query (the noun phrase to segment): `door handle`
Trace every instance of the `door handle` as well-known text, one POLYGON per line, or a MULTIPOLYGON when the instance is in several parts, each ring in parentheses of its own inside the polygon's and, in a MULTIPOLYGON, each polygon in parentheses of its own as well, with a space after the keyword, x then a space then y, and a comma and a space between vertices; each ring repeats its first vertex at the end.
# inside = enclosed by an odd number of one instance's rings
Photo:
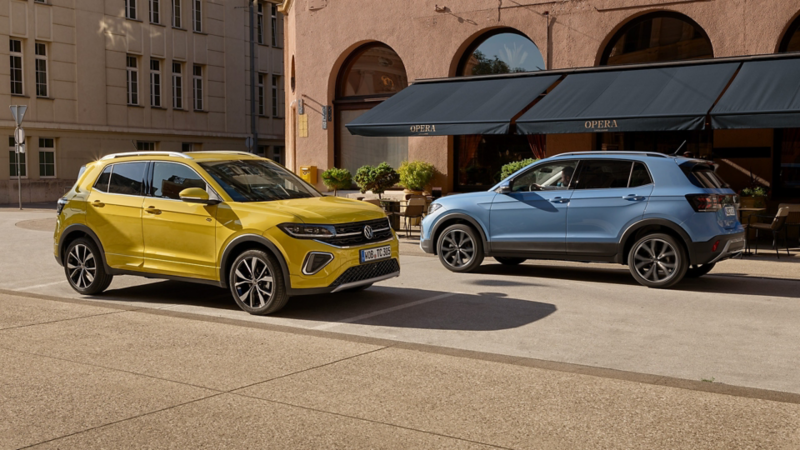
POLYGON ((631 201, 641 201, 645 199, 645 197, 643 196, 638 196, 634 194, 629 194, 631 195, 623 196, 622 199, 623 199, 631 201))
POLYGON ((155 215, 161 214, 161 210, 158 209, 153 206, 151 206, 147 208, 146 207, 145 212, 152 214, 157 214, 155 215))
POLYGON ((97 207, 104 207, 105 205, 104 203, 98 200, 95 200, 92 204, 92 206, 97 207))
POLYGON ((554 198, 550 200, 550 202, 555 203, 561 203, 559 204, 567 203, 571 200, 567 199, 564 199, 560 197, 554 197, 554 198))

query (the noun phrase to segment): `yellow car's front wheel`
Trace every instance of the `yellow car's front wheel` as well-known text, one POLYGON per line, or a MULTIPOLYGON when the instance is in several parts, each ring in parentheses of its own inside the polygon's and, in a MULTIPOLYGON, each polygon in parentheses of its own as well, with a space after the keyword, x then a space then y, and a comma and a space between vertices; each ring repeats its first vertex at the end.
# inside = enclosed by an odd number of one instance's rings
POLYGON ((278 262, 275 257, 261 250, 247 250, 239 255, 232 264, 229 276, 231 292, 237 304, 248 313, 256 315, 264 315, 276 312, 285 306, 288 300, 287 291, 284 278, 278 262))

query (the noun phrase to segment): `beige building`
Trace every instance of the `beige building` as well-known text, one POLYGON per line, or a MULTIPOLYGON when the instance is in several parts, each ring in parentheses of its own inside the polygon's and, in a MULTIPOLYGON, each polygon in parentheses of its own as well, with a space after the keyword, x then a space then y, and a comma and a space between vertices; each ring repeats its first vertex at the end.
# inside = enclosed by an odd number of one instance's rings
POLYGON ((107 153, 140 150, 180 151, 226 149, 247 150, 246 139, 257 131, 259 152, 284 163, 284 125, 283 19, 276 4, 256 1, 255 20, 256 128, 251 127, 250 78, 250 17, 246 0, 0 0, 0 38, 5 42, 0 49, 0 138, 9 144, 8 151, 0 152, 0 203, 16 203, 18 195, 13 137, 14 123, 8 105, 28 105, 23 125, 27 134, 25 153, 21 158, 22 202, 53 201, 70 187, 82 165, 107 153))
POLYGON ((286 65, 291 81, 287 94, 287 158, 289 166, 346 167, 352 170, 360 164, 376 164, 386 160, 395 165, 404 160, 424 160, 435 164, 439 174, 433 186, 441 186, 445 192, 484 189, 498 181, 499 168, 507 162, 542 154, 605 149, 671 151, 687 139, 691 154, 732 162, 721 165, 720 170, 736 188, 749 184, 749 172, 772 188, 772 198, 800 198, 800 129, 710 130, 684 132, 547 134, 534 136, 452 136, 368 137, 351 135, 344 126, 416 80, 494 73, 730 57, 800 51, 800 4, 795 0, 527 0, 286 0, 280 9, 286 13, 286 65), (298 116, 301 99, 305 116, 298 116))

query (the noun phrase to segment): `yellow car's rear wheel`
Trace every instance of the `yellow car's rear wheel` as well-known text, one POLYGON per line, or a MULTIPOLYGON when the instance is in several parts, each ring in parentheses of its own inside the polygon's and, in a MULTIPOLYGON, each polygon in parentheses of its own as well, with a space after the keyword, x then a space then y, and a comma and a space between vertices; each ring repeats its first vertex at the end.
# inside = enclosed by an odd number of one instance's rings
POLYGON ((277 260, 270 254, 261 250, 248 250, 239 255, 232 264, 229 276, 231 293, 240 308, 251 314, 262 315, 273 313, 283 308, 288 300, 284 278, 277 260))

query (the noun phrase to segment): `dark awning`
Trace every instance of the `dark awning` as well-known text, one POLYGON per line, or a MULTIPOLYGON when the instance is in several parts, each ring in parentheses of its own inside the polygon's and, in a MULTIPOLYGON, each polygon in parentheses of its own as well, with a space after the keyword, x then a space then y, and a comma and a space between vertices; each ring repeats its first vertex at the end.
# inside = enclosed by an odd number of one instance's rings
POLYGON ((787 128, 800 126, 800 58, 744 62, 736 77, 711 113, 713 127, 722 129, 731 128, 787 128))
POLYGON ((517 120, 517 132, 522 134, 601 132, 689 130, 704 129, 706 116, 741 63, 737 62, 688 65, 631 69, 607 70, 570 74, 538 103, 517 120))
POLYGON ((351 134, 367 136, 415 136, 493 134, 508 134, 512 119, 527 107, 541 94, 562 76, 553 74, 542 75, 531 74, 526 76, 494 78, 456 78, 447 80, 418 82, 408 87, 346 125, 351 134))

